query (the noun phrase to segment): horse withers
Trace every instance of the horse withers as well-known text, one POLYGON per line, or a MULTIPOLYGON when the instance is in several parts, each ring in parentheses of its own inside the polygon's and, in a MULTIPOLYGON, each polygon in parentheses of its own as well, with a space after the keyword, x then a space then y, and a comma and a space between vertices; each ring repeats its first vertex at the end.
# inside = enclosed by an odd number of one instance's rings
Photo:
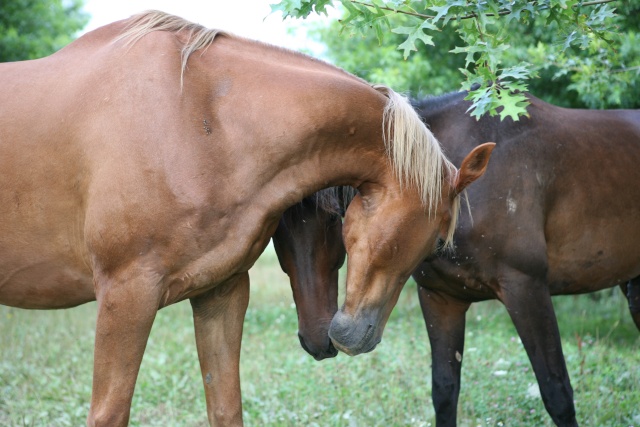
POLYGON ((285 209, 325 187, 348 185, 360 190, 346 213, 343 231, 348 260, 346 301, 333 318, 329 330, 334 346, 352 355, 368 351, 377 345, 403 283, 420 261, 434 249, 437 238, 451 236, 460 190, 483 173, 491 146, 474 148, 459 171, 446 159, 440 147, 407 100, 385 87, 373 86, 337 68, 304 55, 212 30, 161 12, 152 11, 93 30, 51 56, 37 60, 0 64, 0 171, 0 304, 38 309, 71 307, 97 299, 97 314, 93 384, 88 425, 126 426, 138 371, 155 314, 164 306, 190 299, 209 420, 213 425, 241 425, 242 415, 238 367, 243 321, 249 297, 248 271, 270 240, 285 209))

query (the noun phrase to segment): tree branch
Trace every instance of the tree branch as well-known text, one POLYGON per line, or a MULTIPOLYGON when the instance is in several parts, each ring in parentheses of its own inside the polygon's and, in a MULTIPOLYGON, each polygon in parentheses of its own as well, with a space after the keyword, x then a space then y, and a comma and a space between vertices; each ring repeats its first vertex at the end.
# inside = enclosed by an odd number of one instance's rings
POLYGON ((622 73, 627 72, 636 71, 640 72, 640 66, 632 66, 634 67, 630 67, 615 69, 611 70, 611 73, 622 73))
POLYGON ((352 3, 359 4, 366 7, 372 8, 376 8, 376 7, 380 9, 394 12, 417 17, 424 19, 432 19, 436 17, 422 14, 415 12, 403 11, 399 9, 394 9, 384 6, 377 6, 372 4, 357 0, 348 0, 352 3))
MULTIPOLYGON (((416 12, 404 11, 400 9, 395 9, 384 6, 379 6, 359 0, 348 0, 352 3, 371 8, 377 8, 393 12, 426 19, 432 19, 436 17, 433 16, 422 14, 416 12)), ((571 6, 574 8, 586 6, 591 6, 613 2, 618 0, 594 0, 571 6)), ((497 12, 497 14, 491 13, 485 15, 487 16, 502 16, 511 14, 511 11, 505 10, 497 12)), ((479 16, 475 13, 471 13, 455 19, 461 19, 459 20, 476 18, 479 16)))
POLYGON ((575 8, 578 7, 587 6, 591 6, 595 5, 608 3, 613 2, 618 0, 593 0, 595 1, 590 1, 579 4, 578 4, 571 6, 575 8))

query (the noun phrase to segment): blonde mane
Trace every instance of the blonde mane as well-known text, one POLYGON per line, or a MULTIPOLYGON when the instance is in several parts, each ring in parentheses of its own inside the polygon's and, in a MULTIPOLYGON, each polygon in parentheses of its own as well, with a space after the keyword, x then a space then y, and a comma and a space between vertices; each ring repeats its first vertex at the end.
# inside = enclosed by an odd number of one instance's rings
MULTIPOLYGON (((445 157, 439 142, 426 126, 412 106, 407 98, 382 85, 375 85, 374 88, 387 96, 389 100, 383 114, 383 135, 384 143, 394 171, 400 183, 401 188, 413 187, 418 190, 423 205, 428 210, 430 218, 435 212, 439 204, 446 173, 454 177, 458 169, 445 157)), ((446 248, 453 248, 453 236, 458 220, 460 205, 460 195, 453 200, 452 211, 452 217, 445 244, 446 248)))
POLYGON ((113 41, 127 40, 127 45, 133 45, 143 37, 151 32, 160 31, 165 31, 175 33, 183 32, 186 36, 187 40, 183 45, 181 52, 181 86, 183 85, 184 75, 187 65, 188 58, 196 51, 200 49, 205 49, 210 46, 218 35, 229 35, 226 33, 216 29, 209 29, 201 25, 189 21, 183 18, 155 10, 149 10, 132 16, 124 32, 113 41))

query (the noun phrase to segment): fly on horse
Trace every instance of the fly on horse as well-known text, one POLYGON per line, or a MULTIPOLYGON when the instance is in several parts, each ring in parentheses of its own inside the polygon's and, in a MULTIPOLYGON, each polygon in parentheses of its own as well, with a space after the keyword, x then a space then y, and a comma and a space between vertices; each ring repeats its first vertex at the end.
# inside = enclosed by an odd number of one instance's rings
POLYGON ((438 143, 405 99, 386 87, 373 86, 335 67, 300 54, 212 30, 171 15, 152 11, 94 30, 48 58, 0 65, 0 171, 0 304, 33 309, 66 308, 97 299, 94 369, 89 425, 126 426, 138 370, 157 310, 188 298, 191 304, 209 421, 214 425, 241 425, 242 417, 238 367, 242 326, 249 294, 248 271, 271 238, 285 209, 324 187, 348 185, 360 190, 345 215, 343 235, 349 257, 346 302, 333 318, 329 330, 334 346, 352 355, 374 349, 404 282, 421 260, 455 227, 459 193, 484 171, 492 146, 487 144, 471 151, 459 171, 446 159, 438 143))
MULTIPOLYGON (((640 181, 640 111, 619 110, 603 111, 572 110, 556 107, 530 96, 529 117, 516 122, 485 117, 477 121, 468 115, 469 102, 464 101, 465 92, 416 102, 417 109, 453 161, 461 161, 466 153, 481 141, 494 140, 497 144, 485 177, 468 189, 470 211, 461 214, 453 251, 442 251, 429 257, 414 271, 413 276, 419 285, 419 296, 432 350, 432 394, 437 426, 455 426, 464 340, 465 314, 472 302, 499 298, 508 310, 533 366, 545 406, 558 426, 577 426, 571 386, 562 352, 558 328, 550 296, 583 293, 620 285, 627 296, 632 317, 640 330, 640 250, 637 244, 639 238, 640 187, 632 184, 640 181)), ((300 234, 296 244, 321 247, 327 243, 306 240, 300 234)), ((337 288, 337 281, 326 281, 315 285, 330 289, 337 288)), ((316 289, 315 293, 326 294, 330 291, 316 289)))

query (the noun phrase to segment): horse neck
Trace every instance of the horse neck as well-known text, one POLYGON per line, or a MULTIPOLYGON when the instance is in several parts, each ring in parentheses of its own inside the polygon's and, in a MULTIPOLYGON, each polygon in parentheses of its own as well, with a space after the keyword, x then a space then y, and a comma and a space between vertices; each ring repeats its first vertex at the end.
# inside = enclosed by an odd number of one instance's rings
MULTIPOLYGON (((280 208, 290 206, 324 188, 344 186, 351 188, 357 188, 364 183, 368 183, 386 187, 390 187, 396 184, 388 159, 382 146, 373 149, 363 142, 352 141, 352 144, 324 144, 309 158, 298 164, 290 166, 279 173, 276 178, 269 183, 274 189, 278 187, 277 193, 282 194, 283 198, 279 203, 280 208)), ((349 194, 336 194, 338 206, 338 210, 345 209, 349 199, 349 194)), ((273 194, 270 189, 265 194, 273 194)))
POLYGON ((365 82, 330 65, 293 52, 235 37, 220 37, 203 54, 190 57, 182 96, 194 104, 192 109, 210 123, 211 138, 218 138, 218 145, 225 148, 225 158, 215 161, 226 164, 247 165, 244 169, 234 168, 233 185, 243 187, 233 196, 248 200, 260 197, 262 207, 277 214, 320 189, 340 185, 358 186, 363 182, 386 182, 389 177, 389 165, 383 140, 382 117, 388 98, 365 82), (200 82, 207 82, 204 89, 200 82))
POLYGON ((509 117, 502 122, 498 116, 492 117, 486 114, 478 120, 470 115, 471 102, 464 99, 469 93, 465 91, 447 94, 440 97, 428 98, 418 101, 414 101, 414 105, 419 114, 440 142, 445 153, 454 164, 458 166, 471 149, 485 142, 494 142, 499 143, 511 134, 521 132, 528 122, 521 120, 515 124, 509 117))
MULTIPOLYGON (((474 125, 475 119, 472 119, 466 111, 471 103, 463 99, 468 92, 455 92, 436 97, 431 97, 420 100, 414 100, 413 104, 416 110, 440 143, 447 156, 458 166, 466 154, 480 142, 473 144, 467 136, 474 125)), ((488 139, 482 142, 491 141, 488 139)))
POLYGON ((464 98, 469 94, 466 90, 461 92, 452 92, 438 96, 428 97, 421 100, 413 100, 412 103, 424 118, 437 116, 439 114, 446 112, 454 106, 464 102, 464 98))

